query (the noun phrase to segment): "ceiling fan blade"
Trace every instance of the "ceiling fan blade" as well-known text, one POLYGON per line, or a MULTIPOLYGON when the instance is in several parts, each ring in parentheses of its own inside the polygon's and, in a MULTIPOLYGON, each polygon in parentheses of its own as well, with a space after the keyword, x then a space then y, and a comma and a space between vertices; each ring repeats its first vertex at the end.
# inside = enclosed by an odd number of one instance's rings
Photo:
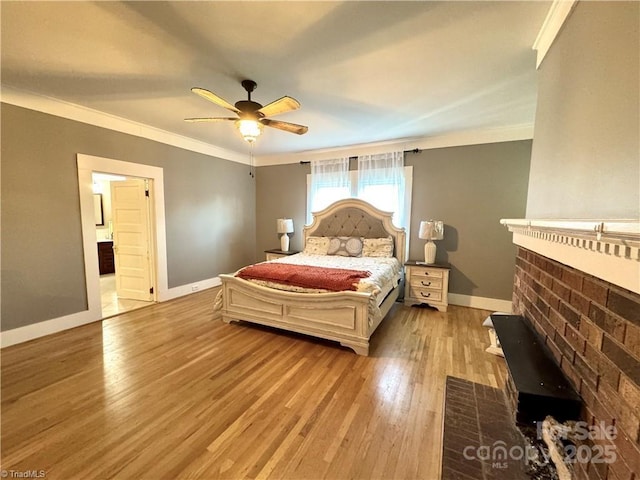
POLYGON ((228 121, 234 121, 238 120, 238 118, 228 117, 207 117, 203 118, 185 118, 184 120, 187 122, 207 122, 228 121))
POLYGON ((190 90, 196 94, 222 107, 237 113, 240 111, 237 108, 225 100, 213 93, 208 90, 198 87, 194 87, 190 90))
POLYGON ((297 100, 289 96, 285 96, 275 101, 270 103, 263 107, 257 111, 262 114, 266 117, 268 117, 276 115, 290 111, 300 109, 300 104, 297 100))
POLYGON ((300 135, 307 133, 309 127, 292 123, 279 121, 275 120, 265 119, 261 119, 260 122, 264 125, 282 130, 300 135))

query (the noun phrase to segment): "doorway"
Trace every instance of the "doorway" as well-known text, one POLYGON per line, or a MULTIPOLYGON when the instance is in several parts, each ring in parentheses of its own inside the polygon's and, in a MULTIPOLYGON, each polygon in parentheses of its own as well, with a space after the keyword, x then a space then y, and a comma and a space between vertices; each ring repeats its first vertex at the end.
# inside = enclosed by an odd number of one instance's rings
MULTIPOLYGON (((77 158, 85 265, 88 311, 91 319, 96 320, 148 305, 167 296, 167 282, 166 236, 164 220, 164 185, 162 168, 81 154, 77 158), (109 198, 110 205, 106 205, 106 187, 103 186, 102 222, 96 221, 98 216, 94 196, 94 172, 118 177, 118 181, 144 184, 142 196, 146 198, 145 212, 133 213, 137 219, 132 223, 131 208, 122 209, 120 220, 114 219, 113 208, 113 198, 109 198), (124 245, 122 258, 118 259, 118 253, 113 251, 114 272, 100 275, 98 240, 124 245), (148 286, 146 298, 132 295, 132 286, 140 290, 140 268, 142 262, 148 262, 147 278, 148 286), (118 229, 118 223, 126 225, 118 241, 118 229), (123 276, 118 281, 118 262, 123 276), (140 242, 140 235, 147 240, 140 242)), ((109 195, 112 187, 110 179, 108 186, 109 195)), ((123 195, 130 200, 131 194, 123 195)))
POLYGON ((144 179, 99 172, 92 172, 94 202, 96 201, 95 215, 102 317, 105 318, 153 304, 155 300, 154 287, 155 256, 152 241, 153 224, 154 220, 153 209, 152 179, 144 179))

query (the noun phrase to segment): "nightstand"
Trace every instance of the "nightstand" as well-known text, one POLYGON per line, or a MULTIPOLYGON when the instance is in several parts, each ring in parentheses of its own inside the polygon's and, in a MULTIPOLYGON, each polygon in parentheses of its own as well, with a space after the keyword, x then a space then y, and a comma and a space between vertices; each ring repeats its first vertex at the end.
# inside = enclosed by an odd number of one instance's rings
POLYGON ((289 256, 294 254, 301 253, 298 251, 290 250, 286 252, 278 249, 274 249, 270 250, 265 250, 266 258, 267 261, 286 256, 289 256))
POLYGON ((427 304, 438 309, 440 312, 446 312, 448 307, 448 286, 450 265, 442 263, 426 265, 409 259, 405 264, 405 292, 404 303, 408 306, 419 304, 427 304))

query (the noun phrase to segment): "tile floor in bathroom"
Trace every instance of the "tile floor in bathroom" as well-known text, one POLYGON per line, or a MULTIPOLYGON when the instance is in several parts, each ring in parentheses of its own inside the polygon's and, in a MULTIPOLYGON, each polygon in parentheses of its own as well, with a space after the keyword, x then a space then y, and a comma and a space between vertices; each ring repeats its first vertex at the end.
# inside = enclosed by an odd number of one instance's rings
POLYGON ((116 289, 115 274, 100 275, 101 300, 102 308, 102 317, 105 318, 153 304, 155 302, 117 298, 116 289))

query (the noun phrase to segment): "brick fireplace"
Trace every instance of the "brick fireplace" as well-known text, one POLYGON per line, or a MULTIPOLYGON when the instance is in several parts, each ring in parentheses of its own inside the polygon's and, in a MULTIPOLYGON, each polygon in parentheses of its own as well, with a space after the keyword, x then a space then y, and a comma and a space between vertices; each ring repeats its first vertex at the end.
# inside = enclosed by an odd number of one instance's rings
MULTIPOLYGON (((601 233, 567 235, 545 234, 533 239, 531 233, 523 233, 517 238, 518 227, 513 229, 508 220, 504 221, 514 233, 514 242, 518 245, 513 297, 513 313, 524 316, 542 338, 559 366, 583 399, 582 419, 592 425, 602 423, 616 426, 617 435, 614 440, 595 439, 598 445, 613 445, 618 460, 607 463, 576 463, 574 474, 577 479, 640 480, 640 294, 618 285, 636 285, 636 277, 640 269, 636 239, 640 237, 635 233, 631 242, 617 238, 601 244, 601 233), (565 264, 563 252, 568 249, 581 249, 577 263, 570 254, 565 264), (605 265, 618 262, 603 275, 598 274, 599 264, 605 265), (595 264, 594 268, 575 269, 571 263, 581 266, 595 264), (561 244, 548 247, 538 248, 541 242, 561 244), (620 274, 623 280, 615 283, 608 281, 620 274), (588 255, 598 256, 591 264, 588 255)), ((595 441, 585 440, 587 446, 593 449, 595 441)))

